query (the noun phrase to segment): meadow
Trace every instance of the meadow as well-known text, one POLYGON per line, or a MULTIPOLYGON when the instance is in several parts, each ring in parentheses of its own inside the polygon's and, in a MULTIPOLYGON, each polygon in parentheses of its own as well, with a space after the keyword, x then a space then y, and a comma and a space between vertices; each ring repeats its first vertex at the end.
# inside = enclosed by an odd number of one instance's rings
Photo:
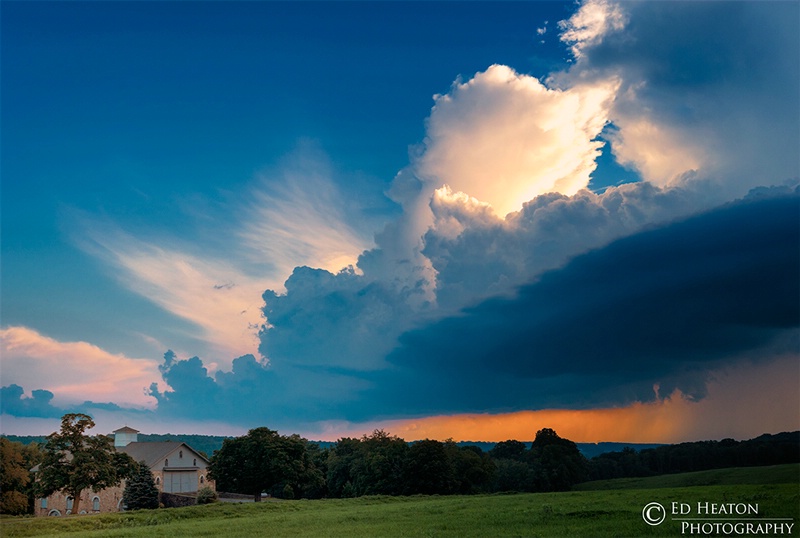
POLYGON ((184 508, 59 518, 8 518, 0 522, 0 534, 4 537, 53 536, 98 537, 174 537, 223 536, 227 538, 256 536, 361 537, 481 537, 487 536, 554 537, 570 536, 621 537, 677 536, 681 534, 680 523, 669 518, 661 525, 649 526, 642 520, 642 508, 650 502, 658 502, 665 506, 678 502, 696 506, 697 502, 758 504, 758 518, 791 518, 796 522, 791 535, 800 536, 797 523, 800 518, 800 466, 793 464, 770 467, 721 470, 637 479, 625 479, 582 484, 580 490, 560 493, 505 494, 462 496, 363 497, 354 499, 301 500, 235 504, 225 503, 184 508))

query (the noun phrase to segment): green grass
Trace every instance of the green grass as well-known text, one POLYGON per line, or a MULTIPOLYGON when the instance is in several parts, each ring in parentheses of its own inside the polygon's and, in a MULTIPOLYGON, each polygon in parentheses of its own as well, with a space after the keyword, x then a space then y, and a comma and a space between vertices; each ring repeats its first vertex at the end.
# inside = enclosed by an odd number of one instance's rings
MULTIPOLYGON (((796 523, 792 535, 797 536, 800 517, 800 483, 796 480, 792 483, 702 485, 689 487, 671 487, 660 485, 645 490, 636 486, 598 491, 578 491, 559 493, 436 497, 366 497, 355 499, 338 499, 231 504, 223 503, 185 508, 58 518, 20 518, 0 521, 0 534, 4 537, 41 536, 108 537, 183 537, 222 536, 226 538, 259 536, 294 537, 470 537, 631 536, 638 537, 680 535, 679 523, 669 520, 655 528, 643 523, 641 512, 645 504, 655 501, 669 507, 671 502, 759 503, 759 517, 795 518, 796 523)), ((752 480, 752 474, 732 472, 726 475, 728 481, 737 475, 752 480)), ((788 476, 791 470, 784 470, 782 476, 788 476)))
POLYGON ((622 489, 649 489, 717 485, 766 484, 800 484, 800 464, 786 464, 773 466, 757 467, 730 468, 641 478, 626 478, 588 482, 576 485, 574 490, 581 491, 588 491, 622 489))

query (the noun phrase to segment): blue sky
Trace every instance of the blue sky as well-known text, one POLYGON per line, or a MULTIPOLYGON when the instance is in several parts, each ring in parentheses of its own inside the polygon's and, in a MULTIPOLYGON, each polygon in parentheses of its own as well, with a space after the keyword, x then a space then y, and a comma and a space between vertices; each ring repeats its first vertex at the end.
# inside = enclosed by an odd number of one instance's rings
POLYGON ((404 436, 467 437, 463 419, 505 424, 498 441, 546 426, 585 440, 665 441, 798 428, 797 236, 800 115, 798 5, 792 2, 586 2, 3 2, 2 7, 2 428, 5 433, 51 432, 61 413, 78 409, 94 413, 107 430, 126 422, 143 431, 234 433, 262 425, 322 438, 384 426, 404 436), (661 428, 612 431, 600 440, 580 416, 624 411, 646 423, 656 415, 671 417, 661 428), (762 388, 771 385, 789 405, 774 413, 762 388), (578 413, 562 424, 537 424, 556 410, 578 413))

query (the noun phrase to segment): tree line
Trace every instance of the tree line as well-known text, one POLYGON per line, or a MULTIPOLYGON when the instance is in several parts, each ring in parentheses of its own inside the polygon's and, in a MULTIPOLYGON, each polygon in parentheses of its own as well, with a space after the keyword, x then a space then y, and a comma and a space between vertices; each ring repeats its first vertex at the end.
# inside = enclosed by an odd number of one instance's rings
POLYGON ((257 501, 264 494, 283 498, 355 497, 365 495, 467 494, 509 491, 563 491, 588 478, 588 463, 573 441, 559 437, 554 430, 546 428, 539 431, 530 448, 520 441, 505 441, 486 452, 475 446, 460 446, 452 441, 423 440, 409 443, 382 430, 357 438, 342 438, 330 447, 323 448, 296 435, 283 436, 267 428, 256 428, 244 436, 223 441, 222 448, 211 457, 210 474, 220 491, 253 495, 257 501))
MULTIPOLYGON (((628 448, 586 459, 575 444, 549 428, 539 430, 530 446, 517 440, 502 441, 486 452, 477 446, 428 439, 409 443, 380 429, 359 438, 343 438, 325 447, 296 435, 282 435, 265 427, 252 429, 244 436, 226 439, 212 457, 209 471, 219 491, 251 495, 258 501, 265 494, 280 498, 356 497, 366 495, 439 495, 487 493, 513 491, 526 492, 564 491, 583 481, 625 477, 634 477, 722 468, 800 462, 800 432, 767 434, 741 443, 731 439, 665 445, 638 451, 628 448)), ((116 451, 109 436, 87 436, 86 432, 95 425, 88 415, 70 414, 63 416, 61 430, 46 437, 43 444, 23 444, 0 437, 0 512, 10 514, 32 513, 35 499, 60 490, 79 502, 81 490, 98 490, 127 480, 123 499, 130 509, 158 507, 158 493, 148 466, 116 451), (29 470, 38 464, 40 469, 35 482, 29 470)), ((211 490, 202 492, 203 501, 215 500, 211 490)))
POLYGON ((738 441, 729 438, 718 441, 689 442, 636 451, 629 448, 596 456, 589 461, 588 470, 589 480, 596 480, 626 477, 640 477, 734 467, 742 467, 772 465, 800 462, 800 431, 773 434, 766 434, 750 440, 738 441))

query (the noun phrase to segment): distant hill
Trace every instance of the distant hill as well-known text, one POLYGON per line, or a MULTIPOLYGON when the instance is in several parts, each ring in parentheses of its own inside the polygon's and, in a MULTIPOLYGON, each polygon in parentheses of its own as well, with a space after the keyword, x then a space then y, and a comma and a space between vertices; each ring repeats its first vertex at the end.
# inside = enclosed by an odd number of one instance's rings
MULTIPOLYGON (((137 439, 148 442, 171 441, 185 442, 196 450, 201 451, 210 457, 217 450, 221 448, 224 440, 230 437, 192 434, 140 434, 137 439)), ((577 443, 578 448, 588 460, 603 453, 620 451, 627 447, 639 451, 650 448, 654 448, 662 445, 656 444, 624 443, 603 442, 599 443, 577 443)), ((10 440, 24 444, 36 443, 43 444, 46 436, 28 436, 2 435, 10 440)), ((477 446, 487 453, 497 444, 493 442, 481 442, 466 441, 457 443, 460 446, 477 446)), ((329 448, 337 443, 330 441, 311 441, 323 448, 329 448)), ((530 448, 531 440, 524 443, 530 448)))
MULTIPOLYGON (((636 451, 663 446, 662 444, 623 443, 612 442, 602 442, 598 443, 576 443, 579 450, 588 460, 601 454, 609 452, 621 451, 625 448, 630 448, 636 451)), ((460 446, 477 446, 487 453, 491 449, 498 443, 488 442, 478 442, 467 441, 456 443, 460 446)), ((533 441, 525 441, 526 445, 529 449, 533 441)))
MULTIPOLYGON (((210 457, 215 450, 219 450, 222 446, 224 440, 230 437, 189 434, 140 434, 138 436, 138 440, 144 442, 178 441, 186 444, 210 457)), ((32 443, 44 444, 47 436, 31 436, 1 435, 11 441, 19 442, 25 445, 32 443)))

